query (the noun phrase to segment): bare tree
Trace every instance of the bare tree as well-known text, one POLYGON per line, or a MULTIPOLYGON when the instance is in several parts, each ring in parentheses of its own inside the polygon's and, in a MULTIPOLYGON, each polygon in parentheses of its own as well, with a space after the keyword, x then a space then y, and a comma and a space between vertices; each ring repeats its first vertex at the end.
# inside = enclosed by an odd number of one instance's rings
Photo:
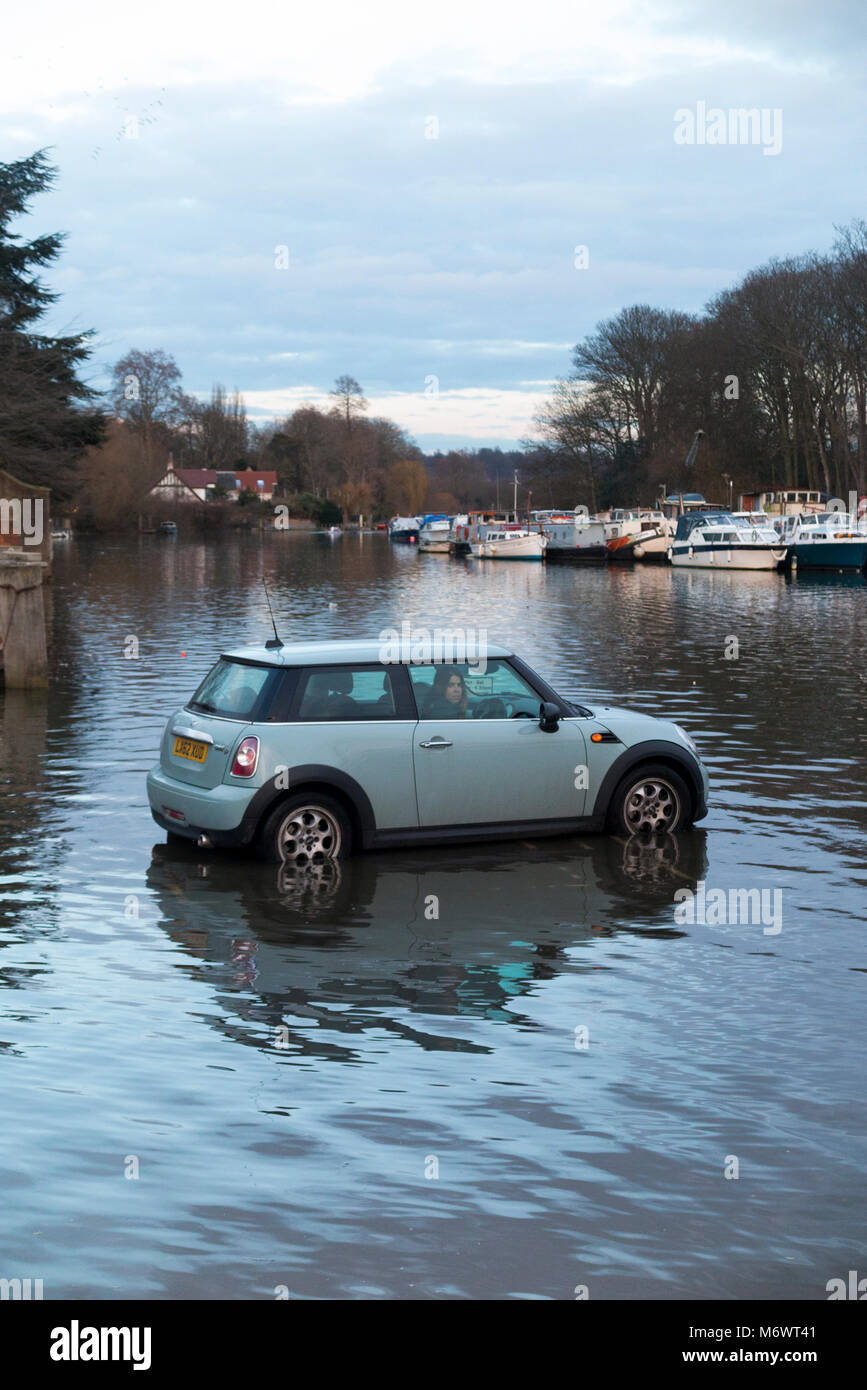
POLYGON ((347 375, 341 375, 336 379, 330 395, 335 398, 336 403, 333 409, 342 419, 348 436, 351 436, 355 422, 369 409, 369 404, 364 396, 363 390, 355 378, 347 375))
POLYGON ((181 373, 173 357, 161 350, 147 351, 133 350, 116 363, 112 371, 112 386, 110 394, 115 415, 127 421, 135 433, 142 438, 148 467, 153 463, 155 441, 160 427, 170 428, 178 422, 182 409, 181 373))

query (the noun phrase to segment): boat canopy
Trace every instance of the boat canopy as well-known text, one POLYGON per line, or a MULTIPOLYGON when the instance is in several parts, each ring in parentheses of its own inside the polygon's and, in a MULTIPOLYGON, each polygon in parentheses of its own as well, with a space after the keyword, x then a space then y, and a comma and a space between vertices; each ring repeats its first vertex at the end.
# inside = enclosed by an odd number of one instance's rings
POLYGON ((682 540, 686 538, 694 531, 700 528, 722 526, 730 527, 736 529, 738 524, 729 512, 715 510, 681 515, 678 520, 675 539, 682 540))

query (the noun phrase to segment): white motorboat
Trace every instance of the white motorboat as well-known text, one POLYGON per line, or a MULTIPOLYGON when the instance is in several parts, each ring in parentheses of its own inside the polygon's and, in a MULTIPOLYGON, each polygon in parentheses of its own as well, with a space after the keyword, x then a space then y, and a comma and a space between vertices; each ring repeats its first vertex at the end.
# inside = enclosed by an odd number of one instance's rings
POLYGON ((781 517, 778 523, 781 542, 788 546, 787 562, 801 569, 864 569, 867 564, 867 534, 858 519, 845 513, 827 512, 781 517))
POLYGON ((678 520, 676 533, 668 552, 672 565, 682 567, 725 569, 775 570, 785 561, 786 544, 772 526, 764 527, 746 525, 734 518, 731 513, 720 510, 684 514, 678 520))
POLYGON ((574 513, 564 512, 531 513, 533 520, 538 521, 547 540, 546 558, 551 561, 584 561, 599 560, 603 561, 607 558, 605 545, 604 522, 588 517, 583 509, 574 513))
POLYGON ((470 542, 470 553, 476 558, 504 560, 541 561, 545 555, 548 539, 541 531, 532 532, 520 526, 491 526, 482 528, 484 533, 470 542))
POLYGON ((419 531, 418 540, 419 553, 448 553, 450 548, 450 535, 453 521, 447 516, 425 517, 419 531))
POLYGON ((675 533, 675 526, 661 511, 647 508, 613 509, 605 526, 605 544, 609 559, 617 560, 652 559, 665 560, 675 533))

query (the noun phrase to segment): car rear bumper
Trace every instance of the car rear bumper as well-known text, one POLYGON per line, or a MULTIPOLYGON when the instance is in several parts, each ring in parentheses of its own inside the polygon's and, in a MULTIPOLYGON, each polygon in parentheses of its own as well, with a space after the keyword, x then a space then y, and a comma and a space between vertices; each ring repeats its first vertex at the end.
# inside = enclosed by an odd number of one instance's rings
POLYGON ((215 844, 223 846, 243 845, 249 842, 255 828, 255 821, 244 817, 259 787, 221 785, 208 789, 199 789, 169 777, 158 764, 147 775, 147 791, 153 818, 162 829, 195 841, 205 835, 215 844))

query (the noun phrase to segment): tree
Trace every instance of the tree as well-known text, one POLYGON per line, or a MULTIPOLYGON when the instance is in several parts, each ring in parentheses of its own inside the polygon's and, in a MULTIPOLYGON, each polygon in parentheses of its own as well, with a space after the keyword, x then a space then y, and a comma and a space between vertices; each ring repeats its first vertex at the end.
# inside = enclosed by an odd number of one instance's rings
POLYGON ((43 149, 21 160, 0 166, 0 464, 23 480, 53 487, 56 496, 68 499, 76 482, 76 462, 87 448, 102 439, 106 424, 104 414, 93 406, 97 393, 78 378, 78 369, 90 357, 92 332, 63 336, 42 335, 34 327, 58 297, 44 286, 35 271, 56 261, 64 243, 63 233, 46 234, 26 243, 9 229, 11 221, 26 214, 34 197, 52 188, 57 176, 43 149))
POLYGON ((622 309, 614 318, 601 322, 593 333, 575 347, 573 358, 576 376, 604 389, 618 413, 627 418, 634 429, 643 451, 651 454, 666 423, 665 413, 675 376, 672 370, 671 347, 678 334, 684 334, 694 321, 688 314, 660 310, 644 304, 622 309))
POLYGON ((385 496, 390 509, 394 513, 405 515, 415 515, 421 512, 424 506, 429 484, 428 476, 423 464, 417 459, 406 459, 392 463, 387 470, 385 496))
POLYGON ((348 435, 352 435, 354 423, 369 409, 369 405, 357 380, 349 375, 341 375, 336 380, 330 394, 336 401, 333 412, 339 414, 343 421, 348 435))
POLYGON ((213 386, 210 403, 196 405, 193 414, 193 433, 195 448, 201 459, 199 466, 228 471, 247 466, 248 427, 244 402, 237 389, 230 398, 220 384, 213 386))
POLYGON ((133 431, 142 439, 148 464, 152 463, 158 434, 177 424, 181 418, 184 401, 180 386, 181 373, 173 357, 161 350, 147 351, 132 350, 115 364, 113 370, 112 404, 116 416, 128 421, 133 431))
POLYGON ((109 420, 105 439, 99 446, 88 449, 77 466, 80 488, 76 499, 78 523, 101 530, 112 530, 130 523, 139 510, 148 510, 144 500, 149 489, 157 482, 162 471, 162 465, 149 466, 145 457, 143 440, 123 420, 109 420))

